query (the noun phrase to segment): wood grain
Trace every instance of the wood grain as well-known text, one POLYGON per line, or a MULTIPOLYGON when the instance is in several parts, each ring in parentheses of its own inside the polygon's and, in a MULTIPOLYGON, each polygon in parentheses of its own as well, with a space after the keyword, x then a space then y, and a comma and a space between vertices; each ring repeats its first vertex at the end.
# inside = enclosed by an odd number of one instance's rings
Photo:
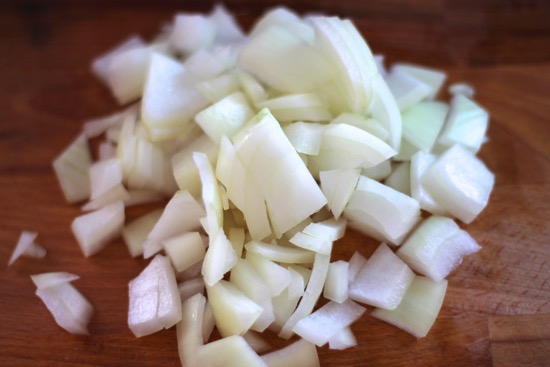
MULTIPOLYGON (((353 328, 361 345, 343 352, 319 348, 322 366, 548 366, 550 358, 548 331, 550 298, 550 3, 546 1, 460 1, 426 0, 414 2, 402 0, 353 2, 349 1, 308 0, 292 3, 299 12, 313 11, 352 17, 375 52, 385 54, 389 61, 410 61, 441 67, 448 71, 450 81, 469 81, 477 88, 477 100, 491 112, 490 141, 481 151, 481 156, 496 175, 496 186, 488 208, 467 229, 484 248, 477 255, 469 257, 449 279, 449 288, 441 314, 428 336, 420 340, 366 315, 353 328), (535 356, 529 360, 521 358, 529 353, 535 356)), ((135 32, 151 38, 178 10, 207 11, 211 2, 187 1, 32 1, 5 1, 0 4, 0 264, 6 264, 22 229, 39 231, 39 240, 49 251, 44 260, 22 259, 9 268, 0 265, 0 366, 179 366, 174 329, 136 340, 126 326, 127 282, 139 273, 146 262, 130 258, 121 239, 90 259, 84 259, 69 229, 72 218, 80 213, 78 207, 65 204, 51 169, 51 161, 77 134, 85 118, 106 114, 118 108, 106 90, 91 74, 88 67, 92 58, 135 32), (96 309, 89 337, 75 337, 61 330, 35 295, 29 275, 41 272, 63 270, 82 276, 75 284, 92 302, 96 309)), ((335 259, 348 259, 355 250, 370 255, 377 243, 351 231, 335 248, 335 259)), ((275 1, 226 1, 246 28, 275 1)))

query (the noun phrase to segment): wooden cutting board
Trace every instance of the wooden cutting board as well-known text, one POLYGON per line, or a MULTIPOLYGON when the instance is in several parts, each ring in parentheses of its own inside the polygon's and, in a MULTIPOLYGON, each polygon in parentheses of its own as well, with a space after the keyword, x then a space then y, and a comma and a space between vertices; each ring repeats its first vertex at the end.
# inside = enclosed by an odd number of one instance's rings
MULTIPOLYGON (((384 53, 389 61, 409 61, 440 67, 449 72, 449 81, 468 81, 477 89, 476 99, 492 113, 488 142, 479 154, 496 175, 496 184, 488 208, 466 229, 484 247, 478 254, 468 257, 457 271, 449 277, 449 287, 441 313, 427 337, 420 340, 366 315, 352 327, 360 345, 346 351, 329 351, 326 347, 318 349, 322 366, 550 366, 550 40, 549 3, 541 1, 472 2, 433 0, 411 3, 405 0, 360 2, 308 1, 293 3, 299 11, 311 10, 352 17, 376 53, 384 53)), ((205 11, 211 7, 206 2, 146 1, 36 1, 3 1, 0 8, 0 260, 0 306, 0 366, 179 366, 174 329, 135 339, 127 327, 127 283, 143 269, 146 261, 130 258, 123 242, 119 239, 91 259, 84 259, 70 231, 70 222, 80 212, 77 206, 66 205, 51 169, 52 159, 76 136, 86 118, 107 114, 118 108, 106 90, 89 72, 89 60, 135 32, 150 38, 177 11, 205 11), (82 276, 74 284, 92 301, 96 310, 88 337, 76 337, 60 329, 37 296, 29 275, 49 271, 67 271, 82 276), (21 230, 37 230, 40 242, 49 252, 43 260, 21 259, 9 268, 5 267, 21 230)), ((335 247, 334 259, 347 259, 357 250, 368 256, 378 243, 351 231, 335 247)), ((266 1, 235 1, 226 3, 246 28, 273 3, 266 1)), ((129 220, 151 209, 147 207, 129 211, 129 220)), ((275 347, 283 344, 275 338, 269 338, 275 347)))

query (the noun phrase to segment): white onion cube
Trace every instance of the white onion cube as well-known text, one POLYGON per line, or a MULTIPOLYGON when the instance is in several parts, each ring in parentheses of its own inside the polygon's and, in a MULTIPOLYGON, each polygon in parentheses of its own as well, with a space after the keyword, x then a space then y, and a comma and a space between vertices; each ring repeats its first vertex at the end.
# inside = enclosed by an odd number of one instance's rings
POLYGON ((129 327, 136 337, 139 337, 153 333, 163 328, 167 329, 174 325, 181 320, 182 316, 181 307, 182 305, 174 273, 169 260, 165 257, 161 255, 157 255, 141 273, 129 283, 129 300, 128 323, 129 327))
POLYGON ((412 270, 384 244, 381 244, 360 270, 351 284, 349 290, 349 297, 354 300, 363 303, 386 309, 395 309, 401 301, 407 289, 410 285, 414 277, 412 270))

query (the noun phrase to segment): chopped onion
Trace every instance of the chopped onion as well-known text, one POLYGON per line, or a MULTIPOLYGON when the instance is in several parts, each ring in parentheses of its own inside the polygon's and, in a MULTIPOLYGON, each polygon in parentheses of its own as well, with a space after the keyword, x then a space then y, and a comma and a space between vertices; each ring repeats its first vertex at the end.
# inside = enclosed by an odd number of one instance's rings
POLYGON ((119 201, 87 214, 78 217, 73 220, 71 227, 73 232, 84 255, 87 257, 91 256, 103 249, 109 242, 120 235, 123 228, 125 215, 124 214, 124 204, 119 201))
POLYGON ((182 365, 188 367, 201 366, 197 362, 197 349, 203 345, 203 318, 206 301, 206 298, 201 294, 197 294, 183 301, 181 308, 182 316, 181 320, 177 324, 177 337, 179 354, 182 365))
POLYGON ((357 340, 350 327, 343 328, 329 339, 328 343, 329 345, 329 349, 338 350, 342 350, 350 348, 357 345, 357 340))
POLYGON ((330 264, 325 282, 323 294, 325 298, 338 303, 341 303, 348 299, 348 293, 349 263, 341 260, 330 264))
POLYGON ((22 255, 31 257, 36 258, 42 258, 46 256, 46 251, 43 247, 38 244, 34 242, 39 233, 28 231, 22 231, 22 232, 9 260, 8 265, 9 267, 22 255))
POLYGON ((292 336, 293 332, 292 330, 299 321, 311 313, 322 291, 328 271, 330 262, 330 257, 331 256, 317 253, 315 256, 315 261, 312 269, 312 273, 303 297, 301 299, 297 307, 284 325, 279 334, 278 335, 284 339, 288 339, 292 336))
POLYGON ((397 252, 398 256, 411 266, 412 269, 438 282, 442 280, 462 261, 462 257, 475 252, 480 249, 479 245, 464 231, 460 229, 452 219, 434 215, 423 221, 415 230, 397 252))
POLYGON ((494 184, 494 176, 478 157, 460 145, 454 145, 438 158, 426 171, 422 177, 422 183, 438 204, 448 212, 465 223, 470 223, 486 206, 494 184))
POLYGON ((457 144, 461 144, 474 152, 479 150, 484 140, 489 121, 489 115, 487 111, 469 98, 462 94, 458 94, 453 97, 443 130, 437 141, 443 145, 448 147, 457 144))
POLYGON ((273 307, 271 299, 271 290, 268 284, 266 284, 247 259, 239 259, 236 265, 231 270, 230 282, 239 288, 242 292, 263 309, 262 313, 260 315, 252 325, 251 330, 262 332, 274 321, 275 317, 273 311, 273 307))
POLYGON ((206 285, 208 299, 212 308, 217 328, 223 337, 227 337, 233 335, 242 335, 247 332, 262 313, 263 308, 254 302, 229 281, 221 280, 212 286, 206 285))
POLYGON ((163 247, 171 262, 176 272, 181 272, 204 259, 205 253, 205 246, 202 238, 199 232, 188 232, 183 234, 172 237, 162 242, 163 247))
POLYGON ((88 144, 85 136, 81 134, 54 160, 53 167, 61 187, 66 200, 71 203, 78 202, 89 198, 91 192, 89 174, 89 168, 92 163, 92 159, 88 144))
POLYGON ((407 234, 420 219, 420 206, 416 200, 376 181, 361 175, 357 186, 343 214, 349 219, 351 224, 357 223, 357 228, 377 239, 399 245, 407 234))
POLYGON ((47 273, 44 273, 30 276, 37 289, 44 289, 57 286, 61 284, 71 282, 80 278, 78 275, 73 274, 65 272, 51 272, 47 273))
POLYGON ((398 257, 389 248, 386 244, 381 244, 374 253, 360 269, 349 287, 349 297, 354 300, 363 303, 386 309, 395 309, 400 303, 407 289, 410 285, 414 277, 412 270, 398 257))
POLYGON ((394 310, 380 309, 376 309, 370 314, 373 316, 396 326, 408 332, 418 338, 425 337, 435 321, 437 315, 442 305, 446 291, 448 282, 444 280, 440 282, 435 282, 427 278, 420 276, 415 276, 406 293, 398 307, 394 310))
POLYGON ((36 294, 44 303, 53 316, 57 324, 72 334, 89 335, 88 325, 93 315, 94 310, 91 304, 70 282, 79 278, 74 274, 62 273, 46 273, 30 276, 37 287, 36 294))
POLYGON ((162 249, 162 241, 181 233, 198 229, 200 226, 200 220, 205 214, 204 209, 188 191, 178 191, 168 203, 164 209, 162 214, 149 234, 148 234, 146 243, 144 246, 144 257, 148 258, 155 254, 162 249))
MULTIPOLYGON (((445 278, 465 257, 480 249, 478 243, 445 214, 469 223, 486 207, 495 177, 475 155, 487 138, 488 113, 471 99, 470 89, 460 86, 451 87, 451 104, 434 100, 447 76, 441 71, 410 64, 394 64, 387 72, 382 56, 375 56, 350 20, 318 15, 303 17, 281 6, 265 14, 246 37, 231 14, 220 4, 209 14, 180 13, 151 44, 134 37, 94 60, 93 68, 121 104, 142 99, 119 113, 85 122, 84 132, 53 163, 67 201, 90 200, 81 209, 94 211, 76 218, 71 227, 86 257, 96 253, 121 232, 132 256, 151 257, 164 250, 129 285, 128 326, 137 337, 176 325, 181 363, 187 366, 319 366, 315 344, 343 350, 358 343, 350 327, 366 310, 355 301, 379 307, 372 314, 421 338, 426 335, 441 307, 447 284, 445 278), (330 261, 333 245, 344 236, 347 224, 379 240, 401 247, 393 250, 383 242, 368 260, 356 251, 349 261, 330 261), (295 333, 303 338, 287 347, 260 357, 256 354, 270 347, 254 332, 269 329, 287 340, 295 333), (163 210, 153 211, 124 227, 125 207, 159 200, 172 197, 163 210), (98 161, 93 164, 86 139, 101 136, 98 161), (208 343, 215 326, 223 338, 208 343), (436 214, 421 222, 421 209, 436 214), (329 302, 316 310, 321 292, 329 302)), ((69 283, 77 277, 66 273, 53 273, 34 278, 38 292, 60 325, 73 332, 86 333, 92 307, 69 283)), ((34 238, 22 237, 10 261, 35 247, 34 238)))
POLYGON ((179 322, 182 318, 182 305, 173 269, 168 259, 161 255, 157 255, 141 273, 129 283, 129 300, 128 325, 136 337, 139 337, 153 333, 164 328, 169 328, 179 322))
POLYGON ((367 310, 349 299, 344 302, 340 303, 331 301, 307 317, 302 319, 293 327, 292 331, 308 341, 313 343, 318 346, 322 346, 327 343, 330 339, 342 329, 349 326, 361 316, 367 310))

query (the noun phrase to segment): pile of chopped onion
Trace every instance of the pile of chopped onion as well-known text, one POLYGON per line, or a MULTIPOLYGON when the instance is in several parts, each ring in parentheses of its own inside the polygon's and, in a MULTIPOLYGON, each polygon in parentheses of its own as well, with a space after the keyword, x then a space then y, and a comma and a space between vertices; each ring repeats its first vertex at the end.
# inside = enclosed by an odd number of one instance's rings
POLYGON ((180 358, 184 366, 319 366, 316 345, 341 350, 358 344, 351 325, 367 312, 420 338, 428 333, 442 305, 450 272, 468 255, 481 248, 454 220, 468 224, 486 207, 495 177, 475 155, 487 139, 488 113, 472 99, 474 89, 466 84, 453 85, 451 102, 436 99, 447 77, 442 71, 401 62, 385 70, 382 57, 375 57, 351 20, 322 16, 301 17, 286 8, 271 9, 245 35, 225 8, 217 5, 209 15, 182 13, 151 43, 134 36, 93 61, 93 69, 124 109, 112 115, 87 121, 82 134, 55 160, 54 167, 68 202, 89 201, 82 207, 87 213, 75 218, 71 228, 85 256, 92 256, 122 234, 131 255, 153 258, 140 275, 129 283, 129 328, 138 337, 176 325, 180 358), (349 225, 382 243, 369 259, 357 252, 350 260, 331 261, 331 252, 349 225), (125 225, 127 207, 168 197, 168 205, 125 225), (258 333, 269 329, 286 340, 296 334, 298 341, 274 352, 258 333), (101 136, 97 161, 92 162, 88 140, 101 136), (215 327, 222 339, 210 340, 215 327), (329 302, 317 309, 321 295, 329 302))

